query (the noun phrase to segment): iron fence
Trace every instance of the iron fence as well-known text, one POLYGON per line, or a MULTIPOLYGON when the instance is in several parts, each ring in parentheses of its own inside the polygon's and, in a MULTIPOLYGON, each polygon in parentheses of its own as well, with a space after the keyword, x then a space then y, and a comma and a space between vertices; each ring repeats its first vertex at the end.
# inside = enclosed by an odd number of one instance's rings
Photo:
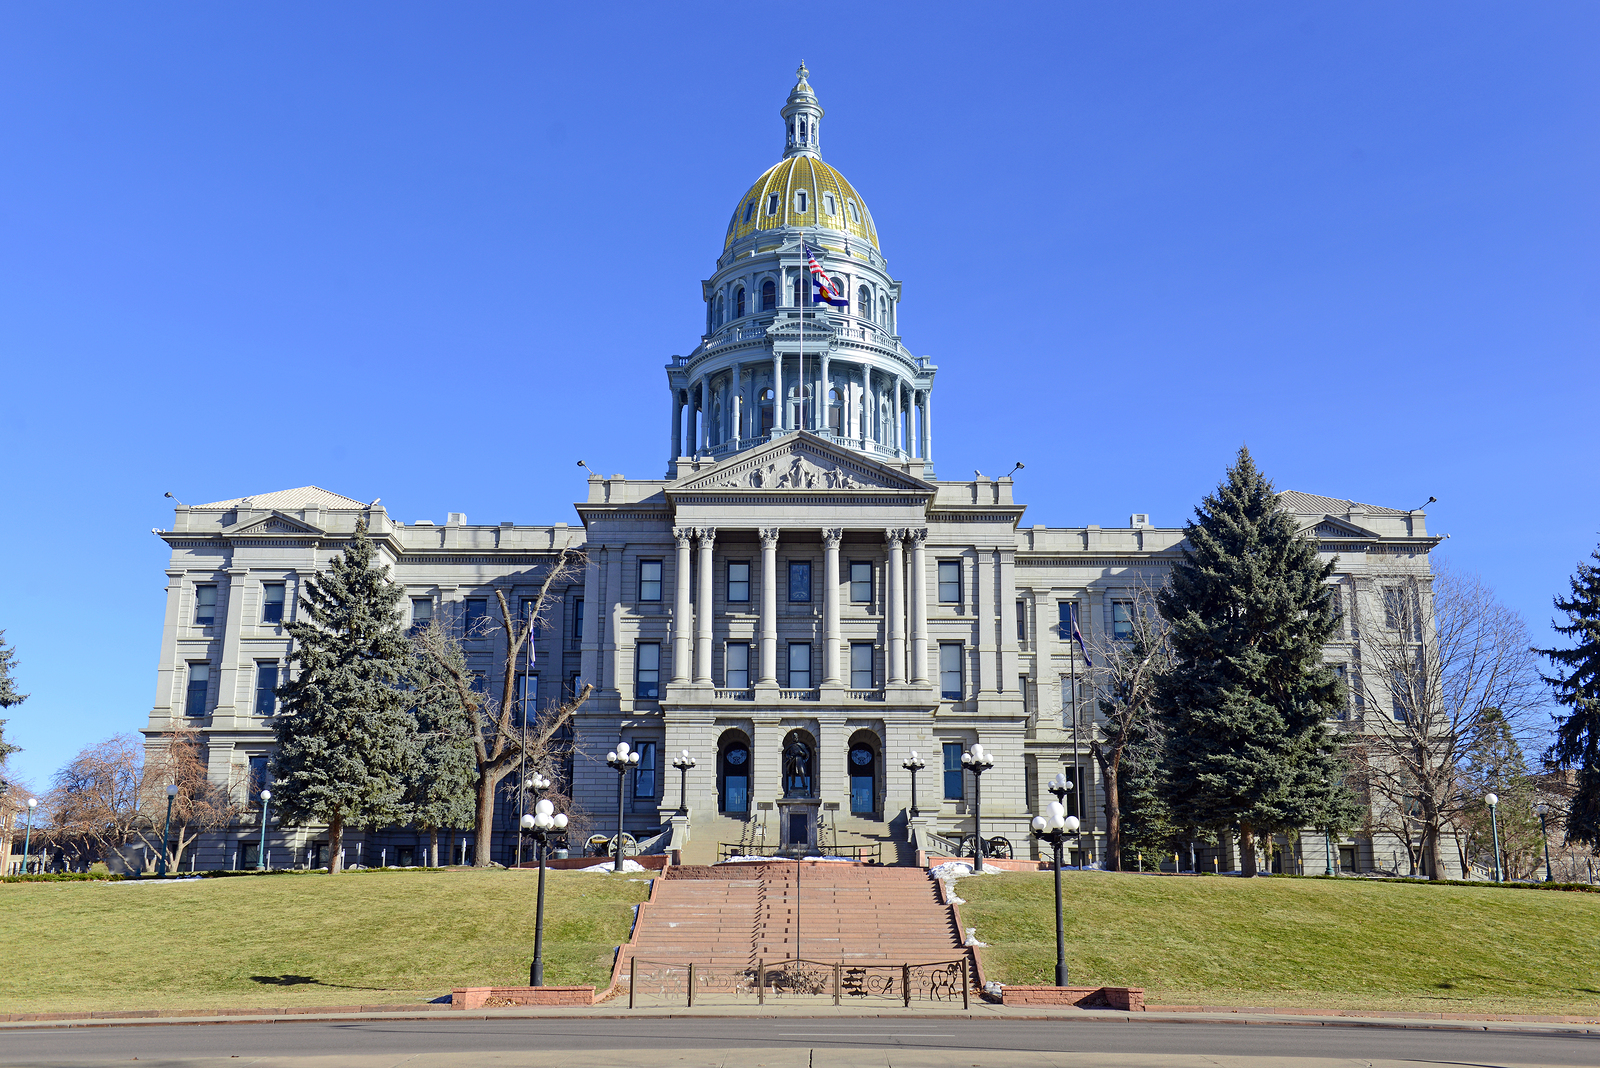
POLYGON ((667 962, 632 959, 627 987, 629 1008, 641 1006, 763 1004, 770 998, 776 1002, 831 1000, 834 1005, 897 1002, 908 1008, 915 1002, 953 1003, 958 999, 964 1009, 970 1006, 969 964, 965 957, 956 960, 893 964, 860 964, 793 959, 745 965, 667 962))

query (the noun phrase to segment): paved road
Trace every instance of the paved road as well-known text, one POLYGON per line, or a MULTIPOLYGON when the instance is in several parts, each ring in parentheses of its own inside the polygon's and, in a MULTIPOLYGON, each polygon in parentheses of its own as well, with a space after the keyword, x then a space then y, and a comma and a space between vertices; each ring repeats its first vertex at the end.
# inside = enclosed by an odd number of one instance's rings
POLYGON ((1082 1065, 1249 1066, 1375 1065, 1398 1062, 1485 1065, 1600 1065, 1600 1035, 1140 1022, 884 1018, 719 1019, 715 1018, 417 1020, 113 1027, 10 1031, 0 1034, 0 1065, 130 1064, 161 1065, 352 1066, 426 1068, 448 1065, 628 1066, 807 1068, 850 1065, 1039 1068, 1082 1065))

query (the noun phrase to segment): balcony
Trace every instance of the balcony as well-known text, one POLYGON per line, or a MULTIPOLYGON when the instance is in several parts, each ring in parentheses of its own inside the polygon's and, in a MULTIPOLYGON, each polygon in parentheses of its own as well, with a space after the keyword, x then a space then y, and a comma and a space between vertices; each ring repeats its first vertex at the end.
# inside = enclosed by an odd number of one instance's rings
POLYGON ((754 690, 750 688, 742 689, 714 689, 714 698, 719 700, 754 701, 754 690))
POLYGON ((779 689, 778 694, 780 700, 815 701, 820 700, 820 691, 814 687, 810 689, 779 689))
POLYGON ((857 689, 853 688, 844 690, 846 700, 855 701, 876 701, 880 702, 885 700, 885 691, 881 688, 857 689))

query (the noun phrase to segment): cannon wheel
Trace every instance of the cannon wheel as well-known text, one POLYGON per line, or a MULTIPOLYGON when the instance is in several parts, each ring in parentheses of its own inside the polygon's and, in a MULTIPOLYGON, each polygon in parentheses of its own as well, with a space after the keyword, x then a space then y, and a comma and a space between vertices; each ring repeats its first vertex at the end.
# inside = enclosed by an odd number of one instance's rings
MULTIPOLYGON (((623 833, 620 837, 622 844, 622 854, 624 858, 639 855, 639 848, 636 840, 631 834, 623 833)), ((619 840, 615 836, 607 845, 606 856, 616 857, 616 842, 619 840)))
MULTIPOLYGON (((958 857, 976 857, 979 838, 974 834, 966 834, 960 839, 958 850, 958 857)), ((985 846, 984 856, 990 855, 991 847, 985 846)))
POLYGON ((1001 859, 1012 859, 1014 854, 1012 846, 1009 840, 1003 836, 996 836, 988 840, 986 855, 1001 859))

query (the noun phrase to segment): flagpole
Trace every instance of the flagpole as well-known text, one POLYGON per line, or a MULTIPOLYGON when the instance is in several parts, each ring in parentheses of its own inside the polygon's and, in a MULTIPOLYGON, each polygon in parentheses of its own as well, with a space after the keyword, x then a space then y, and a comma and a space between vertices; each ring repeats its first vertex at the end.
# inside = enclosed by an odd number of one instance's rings
MULTIPOLYGON (((1071 731, 1074 772, 1073 777, 1075 807, 1082 812, 1082 782, 1078 772, 1080 767, 1079 760, 1077 731, 1078 725, 1078 699, 1076 661, 1078 626, 1076 620, 1076 601, 1069 603, 1069 633, 1068 637, 1071 669, 1071 708, 1072 726, 1071 731)), ((1078 866, 1082 868, 1081 842, 1078 849, 1078 866)))

